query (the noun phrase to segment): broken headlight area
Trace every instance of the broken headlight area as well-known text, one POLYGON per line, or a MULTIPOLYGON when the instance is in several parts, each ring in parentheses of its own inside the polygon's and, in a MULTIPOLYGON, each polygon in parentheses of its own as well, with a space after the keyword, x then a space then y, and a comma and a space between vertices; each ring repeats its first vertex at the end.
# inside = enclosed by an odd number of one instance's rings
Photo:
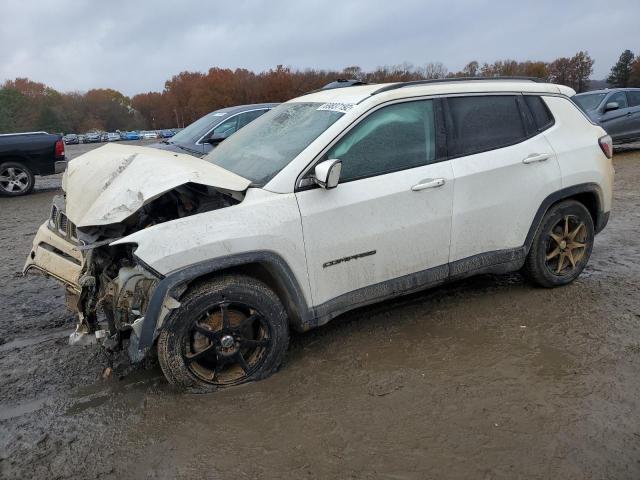
MULTIPOLYGON (((135 257, 135 244, 109 245, 115 241, 142 229, 173 220, 238 204, 240 200, 213 188, 195 184, 186 184, 171 190, 144 205, 132 215, 119 223, 100 226, 78 227, 67 217, 64 197, 55 197, 48 221, 41 227, 34 242, 34 246, 25 266, 25 272, 34 269, 58 279, 66 285, 68 307, 78 313, 77 329, 70 337, 70 344, 94 343, 98 338, 108 350, 122 349, 123 340, 130 339, 133 344, 139 334, 151 296, 161 277, 135 257)), ((165 316, 172 307, 163 305, 163 312, 165 316)))

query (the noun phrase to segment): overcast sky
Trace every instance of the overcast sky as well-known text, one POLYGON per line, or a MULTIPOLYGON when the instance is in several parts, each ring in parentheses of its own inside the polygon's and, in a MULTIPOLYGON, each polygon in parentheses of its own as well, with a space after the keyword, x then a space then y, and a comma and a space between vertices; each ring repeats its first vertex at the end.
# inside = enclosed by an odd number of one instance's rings
POLYGON ((63 0, 2 0, 0 23, 0 81, 17 77, 28 77, 63 91, 112 87, 128 95, 152 90, 161 91, 167 78, 183 70, 204 71, 213 66, 234 68, 241 67, 259 71, 281 64, 299 68, 340 68, 356 64, 366 70, 407 61, 417 65, 439 61, 455 72, 473 58, 485 63, 507 58, 551 61, 558 56, 571 56, 579 50, 587 50, 595 60, 593 79, 603 79, 622 51, 628 48, 640 54, 640 0, 619 0, 613 5, 602 0, 563 1, 469 0, 462 1, 388 0, 299 0, 267 1, 249 0, 215 1, 173 0, 169 2, 136 0, 103 2, 63 0))

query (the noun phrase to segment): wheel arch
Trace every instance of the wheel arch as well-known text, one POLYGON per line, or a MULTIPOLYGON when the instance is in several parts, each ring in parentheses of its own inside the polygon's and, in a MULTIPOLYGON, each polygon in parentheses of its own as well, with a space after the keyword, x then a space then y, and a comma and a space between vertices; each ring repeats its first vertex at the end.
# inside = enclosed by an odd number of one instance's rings
POLYGON ((265 251, 255 251, 223 257, 193 264, 170 273, 161 279, 153 292, 149 301, 137 346, 136 359, 143 359, 153 345, 159 330, 157 326, 166 299, 174 291, 185 286, 190 286, 226 274, 244 274, 255 278, 263 282, 273 290, 283 303, 289 317, 289 323, 292 328, 299 331, 307 330, 312 323, 312 311, 308 305, 301 287, 288 264, 281 256, 273 252, 265 251))
POLYGON ((562 201, 571 200, 575 200, 583 204, 587 209, 591 215, 596 233, 599 233, 604 227, 608 220, 608 212, 603 212, 602 190, 598 184, 594 183, 585 183, 566 187, 547 196, 538 209, 531 225, 525 241, 526 252, 528 252, 538 229, 546 212, 554 205, 562 201))

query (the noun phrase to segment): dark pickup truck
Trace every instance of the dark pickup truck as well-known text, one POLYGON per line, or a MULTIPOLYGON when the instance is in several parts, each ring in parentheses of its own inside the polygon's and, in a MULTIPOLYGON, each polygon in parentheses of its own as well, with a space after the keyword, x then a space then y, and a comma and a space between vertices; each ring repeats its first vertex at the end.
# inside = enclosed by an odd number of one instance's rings
POLYGON ((61 136, 44 132, 28 132, 30 133, 0 134, 0 195, 11 196, 16 196, 28 194, 33 190, 35 183, 35 175, 49 175, 64 171, 66 167, 65 152, 65 146, 61 136))

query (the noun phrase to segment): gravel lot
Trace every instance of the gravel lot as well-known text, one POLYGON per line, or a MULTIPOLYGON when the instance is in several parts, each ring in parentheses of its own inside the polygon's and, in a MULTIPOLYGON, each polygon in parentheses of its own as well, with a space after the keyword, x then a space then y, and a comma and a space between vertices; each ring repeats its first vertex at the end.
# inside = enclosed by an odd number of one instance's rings
MULTIPOLYGON (((54 281, 39 277, 21 277, 20 272, 38 225, 47 217, 50 201, 59 188, 60 176, 38 179, 36 193, 19 199, 0 198, 0 400, 0 478, 315 478, 640 479, 640 151, 628 148, 616 155, 615 201, 610 224, 597 239, 589 267, 575 283, 562 289, 542 290, 525 283, 519 275, 482 276, 347 314, 321 329, 293 337, 288 359, 280 372, 268 380, 206 396, 181 395, 169 390, 157 366, 133 370, 123 357, 110 358, 97 347, 68 347, 67 338, 75 319, 63 308, 63 289, 54 281), (106 380, 100 377, 106 366, 113 366, 115 374, 106 380)), ((93 146, 68 146, 71 157, 93 146)))

